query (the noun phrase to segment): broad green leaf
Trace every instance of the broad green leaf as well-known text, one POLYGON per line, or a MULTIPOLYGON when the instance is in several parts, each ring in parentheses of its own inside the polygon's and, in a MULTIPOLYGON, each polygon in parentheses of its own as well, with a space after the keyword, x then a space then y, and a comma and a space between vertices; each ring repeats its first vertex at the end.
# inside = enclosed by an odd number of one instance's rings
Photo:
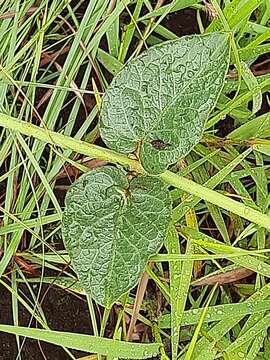
POLYGON ((171 215, 171 199, 166 185, 158 178, 147 176, 140 176, 130 179, 122 170, 109 166, 89 172, 72 185, 66 197, 66 207, 63 218, 63 233, 65 245, 68 251, 75 270, 85 290, 99 303, 108 307, 122 295, 136 285, 140 275, 143 271, 150 256, 155 254, 161 246, 166 237, 171 215))
POLYGON ((218 98, 223 86, 229 60, 229 34, 217 32, 205 35, 194 35, 163 43, 152 47, 134 60, 130 61, 114 79, 110 87, 104 95, 101 113, 101 121, 100 125, 101 135, 108 147, 123 153, 131 153, 136 151, 143 166, 147 172, 155 174, 163 172, 168 166, 184 156, 198 143, 201 138, 205 123, 218 98))

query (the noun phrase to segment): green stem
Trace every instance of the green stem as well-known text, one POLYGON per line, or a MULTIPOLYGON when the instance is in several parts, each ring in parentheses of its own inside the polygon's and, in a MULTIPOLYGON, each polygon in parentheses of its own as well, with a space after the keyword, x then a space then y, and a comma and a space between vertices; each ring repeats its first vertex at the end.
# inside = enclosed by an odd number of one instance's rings
MULTIPOLYGON (((104 337, 105 333, 106 326, 109 318, 111 308, 104 308, 104 311, 101 323, 100 332, 100 337, 104 337)), ((104 357, 102 357, 99 353, 98 355, 98 360, 105 359, 104 357)), ((107 357, 105 358, 107 359, 107 357)))
POLYGON ((87 297, 88 306, 91 320, 93 331, 93 332, 95 336, 99 336, 99 332, 98 329, 96 316, 94 307, 93 300, 90 295, 85 296, 87 297))
POLYGON ((75 152, 83 154, 91 157, 109 161, 114 163, 118 163, 129 167, 138 172, 144 171, 137 161, 131 159, 125 155, 115 152, 111 150, 94 145, 50 130, 46 128, 37 126, 17 119, 4 114, 0 113, 0 128, 1 126, 10 130, 18 131, 23 134, 28 136, 32 136, 35 138, 47 143, 64 148, 69 149, 75 152))
POLYGON ((183 190, 202 199, 240 216, 248 220, 266 228, 270 230, 270 217, 239 202, 231 199, 227 197, 216 191, 212 190, 185 178, 170 172, 171 171, 166 171, 159 176, 167 183, 183 190))
POLYGON ((169 358, 166 354, 165 352, 164 345, 163 345, 160 333, 160 330, 157 323, 154 321, 152 324, 152 329, 154 337, 156 342, 161 344, 160 349, 161 360, 169 360, 169 358))
POLYGON ((104 337, 106 327, 109 317, 111 308, 104 308, 104 311, 101 323, 100 333, 100 337, 104 337))
MULTIPOLYGON (((127 156, 108 149, 104 148, 73 138, 52 131, 11 117, 0 113, 0 126, 10 130, 17 131, 25 135, 32 136, 44 142, 57 146, 70 149, 73 151, 95 158, 106 160, 113 163, 117 163, 130 168, 130 169, 139 173, 145 173, 145 171, 137 160, 134 160, 127 156)), ((168 170, 158 176, 167 183, 183 190, 202 199, 238 215, 254 223, 270 230, 270 217, 241 203, 231 199, 217 192, 197 183, 173 173, 168 170)))
MULTIPOLYGON (((94 335, 98 337, 99 335, 99 334, 96 317, 93 301, 93 300, 87 293, 87 299, 90 316, 91 321, 94 335)), ((99 354, 97 354, 97 360, 102 360, 102 356, 99 354)))

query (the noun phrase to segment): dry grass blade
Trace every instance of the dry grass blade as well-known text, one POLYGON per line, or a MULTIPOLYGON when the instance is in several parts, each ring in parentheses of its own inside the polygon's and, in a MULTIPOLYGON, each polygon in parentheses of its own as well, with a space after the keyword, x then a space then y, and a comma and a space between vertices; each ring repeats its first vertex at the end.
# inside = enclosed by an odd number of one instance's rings
POLYGON ((244 268, 239 268, 241 269, 236 269, 223 273, 216 275, 206 277, 208 278, 199 279, 193 282, 192 283, 193 286, 214 285, 217 283, 220 284, 226 284, 235 282, 243 279, 255 273, 254 272, 254 271, 244 268))
POLYGON ((134 303, 133 310, 127 334, 127 341, 128 341, 132 340, 132 336, 134 331, 135 325, 138 318, 139 313, 145 293, 149 277, 148 273, 144 272, 140 280, 137 288, 135 301, 134 303))

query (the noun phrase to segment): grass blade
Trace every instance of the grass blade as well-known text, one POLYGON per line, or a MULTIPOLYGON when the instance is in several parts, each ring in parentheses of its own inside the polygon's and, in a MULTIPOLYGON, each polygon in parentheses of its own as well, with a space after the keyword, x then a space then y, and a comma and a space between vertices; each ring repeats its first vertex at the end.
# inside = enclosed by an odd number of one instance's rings
POLYGON ((0 325, 0 331, 21 336, 30 337, 30 338, 48 342, 57 345, 72 348, 77 350, 100 354, 106 356, 120 357, 126 359, 145 359, 150 358, 159 354, 159 349, 161 344, 157 343, 147 344, 137 344, 104 338, 89 335, 64 332, 29 328, 16 326, 4 325, 0 325))

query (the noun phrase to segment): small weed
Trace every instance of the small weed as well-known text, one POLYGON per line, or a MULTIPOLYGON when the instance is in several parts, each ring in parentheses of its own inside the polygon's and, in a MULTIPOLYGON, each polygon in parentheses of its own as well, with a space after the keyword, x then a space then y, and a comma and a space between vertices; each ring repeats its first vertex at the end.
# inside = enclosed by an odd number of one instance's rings
POLYGON ((270 8, 268 0, 172 0, 119 0, 71 1, 61 0, 19 1, 9 0, 0 4, 0 286, 11 298, 3 297, 5 304, 0 320, 0 359, 30 359, 38 350, 40 358, 69 359, 147 359, 268 359, 270 346, 268 333, 270 297, 269 230, 269 184, 270 125, 269 98, 270 8), (54 316, 60 319, 62 307, 70 308, 70 319, 75 319, 77 304, 84 305, 87 325, 83 327, 79 321, 68 321, 62 328, 50 327, 54 316), (64 298, 55 300, 55 312, 48 308, 46 300, 56 287, 64 298), (54 344, 60 352, 51 353, 50 347, 38 341, 29 343, 27 337, 54 344), (15 335, 16 343, 11 342, 7 334, 15 335))

